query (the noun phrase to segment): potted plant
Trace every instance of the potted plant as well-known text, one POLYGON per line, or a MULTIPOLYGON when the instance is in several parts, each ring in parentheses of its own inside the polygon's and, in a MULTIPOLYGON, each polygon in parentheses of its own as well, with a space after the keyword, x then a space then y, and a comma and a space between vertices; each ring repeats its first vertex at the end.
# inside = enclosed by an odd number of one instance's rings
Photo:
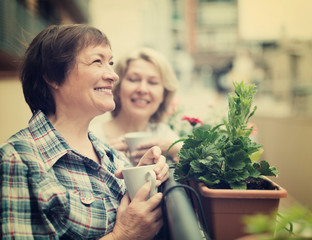
MULTIPOLYGON (((172 144, 183 141, 183 146, 179 153, 180 161, 176 164, 174 174, 177 181, 188 181, 193 188, 199 193, 204 209, 204 215, 208 225, 208 229, 210 236, 214 239, 234 239, 245 235, 244 231, 243 216, 257 213, 268 214, 277 209, 279 204, 279 199, 287 196, 287 191, 264 176, 277 176, 278 172, 275 167, 271 167, 268 162, 259 160, 263 150, 263 146, 253 141, 250 136, 254 127, 247 128, 249 119, 253 116, 257 108, 253 103, 253 99, 256 92, 256 86, 252 84, 245 85, 243 81, 239 83, 234 83, 234 93, 230 93, 228 97, 229 104, 228 115, 227 119, 223 119, 223 122, 215 126, 210 126, 206 125, 194 128, 191 134, 186 137, 179 140, 172 144)), ((197 210, 199 209, 195 201, 193 201, 197 210)), ((197 121, 193 121, 193 126, 197 121)))

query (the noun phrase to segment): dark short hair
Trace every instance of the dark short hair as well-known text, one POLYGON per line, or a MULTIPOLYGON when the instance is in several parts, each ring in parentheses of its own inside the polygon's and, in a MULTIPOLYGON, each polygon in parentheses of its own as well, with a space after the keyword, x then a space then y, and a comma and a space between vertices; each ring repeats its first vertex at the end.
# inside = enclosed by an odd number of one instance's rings
POLYGON ((54 99, 48 83, 52 83, 58 86, 64 83, 66 76, 73 67, 75 65, 76 57, 81 50, 88 46, 92 45, 97 46, 103 44, 111 47, 110 43, 106 35, 96 28, 83 24, 68 24, 64 25, 52 25, 42 31, 33 39, 25 53, 22 65, 20 75, 25 99, 33 114, 38 110, 40 110, 47 114, 55 113, 56 108, 54 99))

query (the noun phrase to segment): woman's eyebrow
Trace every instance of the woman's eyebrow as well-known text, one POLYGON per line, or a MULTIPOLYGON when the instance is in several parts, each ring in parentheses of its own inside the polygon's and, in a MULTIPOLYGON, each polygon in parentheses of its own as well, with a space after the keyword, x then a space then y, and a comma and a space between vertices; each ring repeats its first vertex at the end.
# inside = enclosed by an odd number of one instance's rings
POLYGON ((108 60, 112 60, 113 58, 113 56, 110 56, 108 57, 104 54, 100 53, 95 53, 90 56, 99 56, 100 58, 105 59, 107 58, 108 60))

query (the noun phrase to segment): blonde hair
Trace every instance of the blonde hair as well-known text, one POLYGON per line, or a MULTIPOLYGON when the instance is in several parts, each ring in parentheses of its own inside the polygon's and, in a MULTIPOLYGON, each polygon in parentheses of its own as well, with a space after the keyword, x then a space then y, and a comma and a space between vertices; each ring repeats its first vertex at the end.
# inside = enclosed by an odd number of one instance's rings
POLYGON ((170 104, 172 99, 178 88, 179 84, 178 80, 168 60, 160 53, 150 48, 145 47, 133 51, 121 58, 117 63, 115 67, 115 71, 119 77, 119 81, 115 85, 113 90, 116 107, 111 113, 114 118, 117 116, 121 109, 120 92, 121 81, 123 80, 128 70, 129 65, 131 61, 136 60, 142 59, 146 61, 150 62, 155 65, 159 72, 164 86, 164 99, 155 113, 151 117, 149 121, 152 122, 160 122, 163 118, 170 104))

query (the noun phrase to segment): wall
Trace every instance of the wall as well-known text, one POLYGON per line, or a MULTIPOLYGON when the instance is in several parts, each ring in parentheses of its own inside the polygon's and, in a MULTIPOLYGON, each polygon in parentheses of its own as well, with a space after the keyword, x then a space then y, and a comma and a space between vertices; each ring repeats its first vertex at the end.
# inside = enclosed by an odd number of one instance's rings
POLYGON ((290 195, 300 202, 308 206, 312 209, 312 181, 311 177, 312 163, 311 145, 312 131, 312 118, 285 117, 281 118, 282 117, 262 116, 261 115, 256 117, 252 120, 255 122, 258 129, 258 133, 259 143, 264 144, 264 159, 268 161, 271 165, 276 167, 280 173, 278 177, 273 179, 287 190, 290 195))
POLYGON ((295 39, 311 39, 312 33, 312 14, 311 16, 312 1, 308 0, 277 0, 273 1, 269 0, 238 0, 239 12, 240 12, 239 25, 239 33, 242 38, 246 39, 259 41, 260 40, 275 40, 286 36, 295 39))
POLYGON ((143 0, 134 0, 130 1, 120 0, 109 1, 97 0, 89 0, 90 24, 100 29, 107 35, 111 42, 112 47, 115 60, 125 53, 134 48, 139 46, 146 45, 153 47, 167 55, 171 48, 170 29, 170 19, 171 15, 170 10, 170 1, 164 0, 151 0, 147 1, 143 0))
POLYGON ((9 78, 4 78, 0 79, 0 139, 0 143, 3 143, 5 141, 12 135, 19 130, 27 126, 29 120, 31 116, 30 110, 24 99, 24 98, 20 81, 17 78, 11 77, 9 78))

